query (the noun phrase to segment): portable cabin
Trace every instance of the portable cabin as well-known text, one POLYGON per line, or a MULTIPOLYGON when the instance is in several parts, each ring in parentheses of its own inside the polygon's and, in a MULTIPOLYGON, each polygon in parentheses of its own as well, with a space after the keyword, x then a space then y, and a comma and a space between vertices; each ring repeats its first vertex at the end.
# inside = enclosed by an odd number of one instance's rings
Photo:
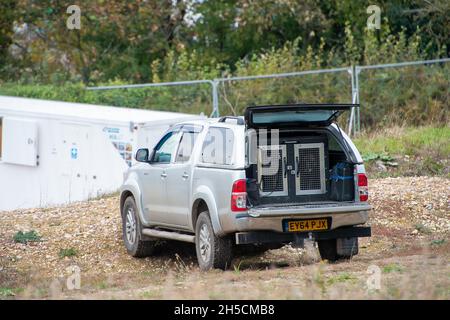
POLYGON ((204 118, 204 116, 179 113, 84 104, 14 97, 0 96, 0 211, 65 204, 76 201, 82 201, 116 191, 122 182, 124 173, 134 162, 134 152, 141 147, 152 148, 167 129, 175 123, 192 119, 204 118))

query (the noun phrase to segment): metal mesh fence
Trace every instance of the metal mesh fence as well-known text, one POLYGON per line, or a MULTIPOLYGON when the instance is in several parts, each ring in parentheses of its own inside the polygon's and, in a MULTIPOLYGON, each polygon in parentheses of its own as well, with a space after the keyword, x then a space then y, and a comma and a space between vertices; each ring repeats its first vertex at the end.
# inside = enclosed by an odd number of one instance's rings
POLYGON ((322 69, 320 73, 302 74, 269 75, 262 77, 252 77, 221 79, 219 81, 219 106, 221 114, 225 114, 242 115, 247 106, 258 105, 269 105, 293 103, 323 103, 332 101, 336 103, 347 103, 351 102, 351 76, 346 69, 334 69, 324 73, 322 69))
POLYGON ((439 124, 448 123, 450 99, 450 63, 441 64, 404 66, 400 68, 384 68, 362 69, 358 76, 359 88, 359 99, 361 103, 361 122, 362 128, 377 127, 388 125, 402 125, 406 124, 419 125, 432 123, 439 124))
POLYGON ((257 76, 246 76, 209 80, 202 80, 88 88, 92 90, 108 90, 98 93, 101 101, 107 104, 149 109, 190 113, 204 113, 211 116, 228 115, 242 115, 247 106, 295 103, 360 103, 361 107, 353 110, 349 118, 341 118, 337 122, 352 134, 363 128, 372 128, 377 126, 410 124, 415 125, 432 123, 448 124, 450 93, 450 58, 368 66, 349 67, 257 76))
POLYGON ((156 110, 198 114, 203 113, 208 116, 212 114, 213 110, 213 100, 212 87, 210 81, 194 81, 190 82, 175 82, 166 84, 162 83, 135 85, 125 85, 91 88, 93 94, 96 100, 103 104, 108 105, 127 106, 125 107, 156 110))

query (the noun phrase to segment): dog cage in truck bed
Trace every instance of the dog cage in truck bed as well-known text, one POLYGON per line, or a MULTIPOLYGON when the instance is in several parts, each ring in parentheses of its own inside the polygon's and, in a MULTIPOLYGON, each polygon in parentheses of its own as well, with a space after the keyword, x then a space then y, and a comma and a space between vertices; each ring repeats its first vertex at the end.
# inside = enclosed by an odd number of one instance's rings
POLYGON ((259 198, 260 204, 281 202, 288 203, 323 201, 330 200, 328 137, 324 129, 332 123, 340 113, 355 106, 353 105, 295 105, 291 106, 273 106, 251 107, 247 108, 245 120, 248 128, 257 129, 280 129, 278 142, 261 142, 257 137, 257 162, 254 174, 259 190, 259 198))

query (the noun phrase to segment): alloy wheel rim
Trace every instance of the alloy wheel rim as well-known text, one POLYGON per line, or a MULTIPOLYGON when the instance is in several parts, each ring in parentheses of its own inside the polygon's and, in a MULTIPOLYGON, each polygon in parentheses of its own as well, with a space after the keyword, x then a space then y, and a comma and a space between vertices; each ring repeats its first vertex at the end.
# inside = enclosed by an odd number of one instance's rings
POLYGON ((129 244, 134 244, 136 240, 136 221, 134 216, 134 212, 133 208, 129 208, 127 211, 125 227, 126 227, 126 237, 129 244))
POLYGON ((203 224, 200 230, 199 239, 200 254, 202 258, 203 261, 205 262, 209 261, 211 254, 211 237, 210 233, 206 224, 203 224))

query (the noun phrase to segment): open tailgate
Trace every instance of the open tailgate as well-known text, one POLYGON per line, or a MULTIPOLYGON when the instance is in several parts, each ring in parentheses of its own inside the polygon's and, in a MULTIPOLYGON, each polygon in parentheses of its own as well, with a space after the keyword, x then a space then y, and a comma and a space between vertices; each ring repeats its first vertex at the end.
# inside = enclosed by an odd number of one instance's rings
POLYGON ((247 107, 245 113, 245 121, 248 128, 269 128, 292 127, 319 127, 328 126, 345 111, 355 107, 359 107, 359 104, 294 104, 292 105, 281 105, 255 106, 247 107))

